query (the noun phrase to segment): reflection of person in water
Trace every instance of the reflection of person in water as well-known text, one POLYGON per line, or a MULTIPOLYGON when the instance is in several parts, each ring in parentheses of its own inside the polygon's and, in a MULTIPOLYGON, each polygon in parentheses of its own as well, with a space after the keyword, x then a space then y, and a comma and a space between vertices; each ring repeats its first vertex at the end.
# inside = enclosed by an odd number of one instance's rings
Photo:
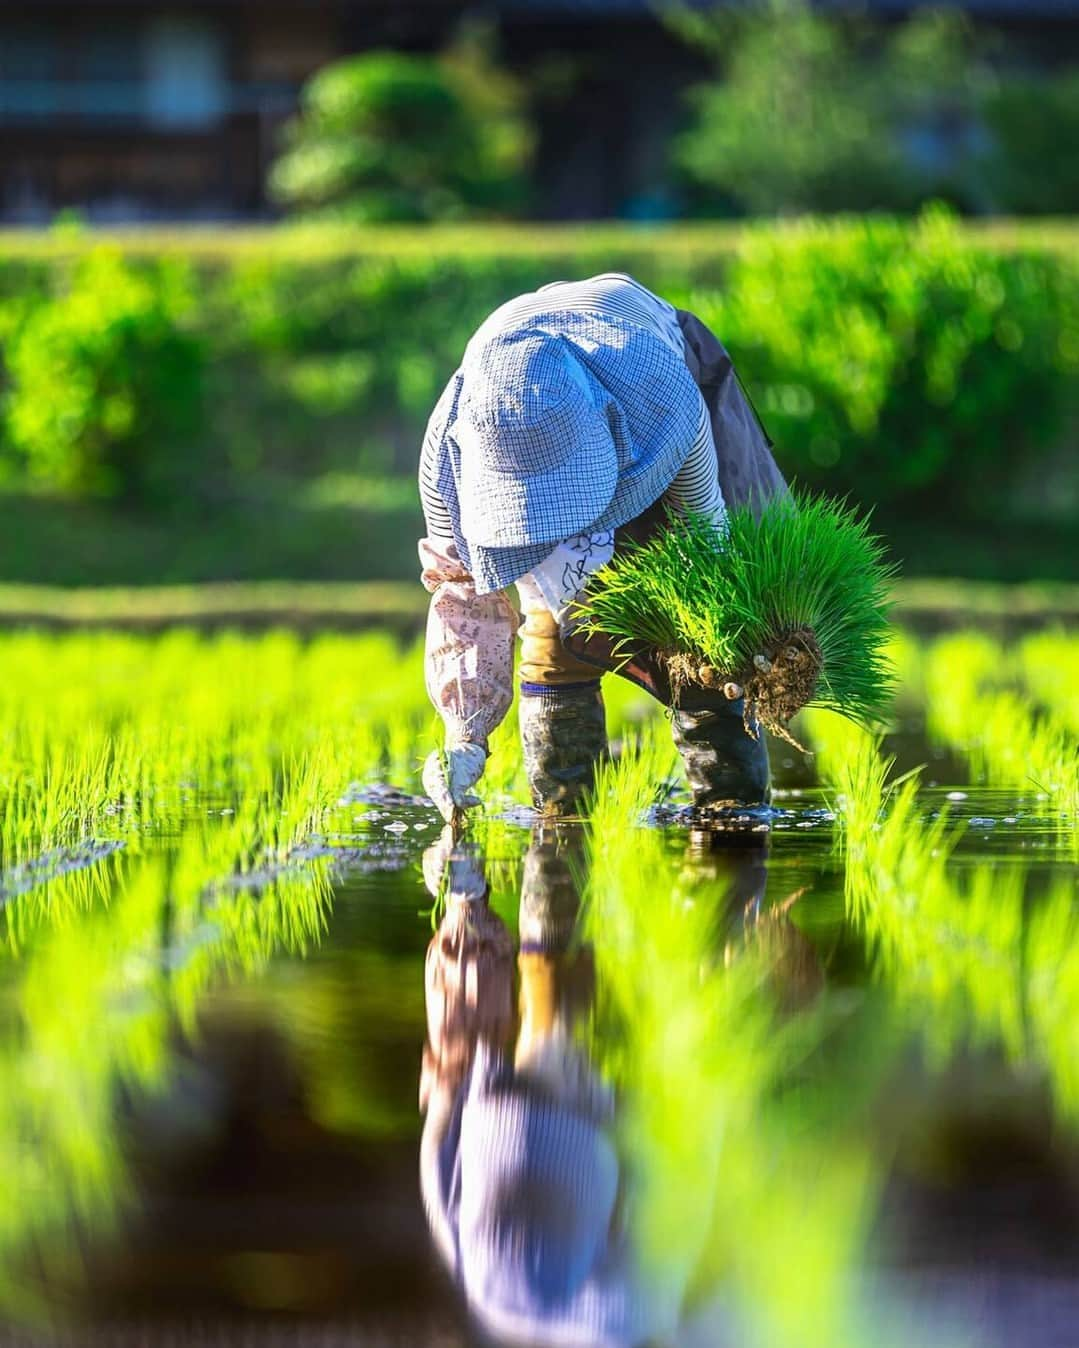
POLYGON ((421 1085, 421 1107, 427 1110, 421 1153, 421 1180, 428 1217, 438 1248, 480 1322, 497 1337, 535 1343, 634 1345, 656 1333, 665 1317, 662 1297, 644 1289, 630 1246, 621 1198, 623 1171, 609 1133, 614 1111, 613 1097, 577 1040, 576 1026, 591 1006, 592 976, 589 953, 571 945, 578 903, 566 859, 551 834, 537 830, 525 866, 520 915, 519 1016, 512 1016, 513 958, 509 934, 488 905, 485 879, 475 851, 446 839, 428 851, 424 870, 433 893, 443 892, 442 873, 449 875, 445 915, 429 948, 426 967, 428 1034, 421 1085))
MULTIPOLYGON (((590 1015, 594 989, 591 950, 574 943, 581 857, 571 854, 581 835, 570 828, 537 827, 524 863, 517 951, 504 924, 490 908, 482 860, 475 846, 455 843, 448 829, 424 857, 425 878, 432 895, 445 897, 445 913, 428 951, 425 971, 428 1037, 424 1052, 420 1103, 426 1114, 421 1151, 421 1181, 428 1218, 437 1246, 480 1323, 498 1338, 523 1343, 635 1346, 676 1332, 685 1313, 698 1322, 703 1309, 685 1304, 717 1179, 720 1140, 709 1149, 707 1126, 691 1174, 684 1173, 684 1157, 668 1157, 700 1208, 687 1216, 684 1244, 662 1269, 642 1269, 632 1249, 630 1224, 638 1199, 633 1173, 612 1144, 615 1100, 581 1043, 577 1030, 590 1015), (515 953, 520 986, 516 1012, 513 997, 515 953)), ((726 899, 727 938, 712 954, 719 967, 755 951, 782 983, 776 991, 793 1009, 815 995, 819 969, 804 938, 788 919, 799 890, 771 909, 765 908, 766 847, 729 849, 717 835, 701 833, 691 837, 684 864, 694 883, 726 899)))

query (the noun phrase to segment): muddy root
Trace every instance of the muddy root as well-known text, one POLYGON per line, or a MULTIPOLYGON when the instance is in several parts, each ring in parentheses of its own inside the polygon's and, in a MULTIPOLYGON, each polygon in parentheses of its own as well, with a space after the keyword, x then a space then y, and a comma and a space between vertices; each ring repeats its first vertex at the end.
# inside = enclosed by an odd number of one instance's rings
POLYGON ((789 732, 788 723, 814 696, 823 665, 822 654, 814 632, 808 628, 800 628, 773 636, 746 668, 738 671, 721 671, 683 652, 668 653, 666 659, 674 700, 686 686, 696 686, 720 692, 728 681, 740 684, 744 695, 744 720, 747 732, 756 737, 756 722, 802 751, 807 752, 789 732))
POLYGON ((720 691, 730 677, 713 666, 701 663, 699 659, 685 652, 677 651, 666 653, 665 658, 672 690, 676 701, 679 693, 688 686, 704 687, 711 690, 720 691))
POLYGON ((819 644, 811 629, 803 628, 778 636, 764 652, 768 665, 767 670, 754 665, 741 681, 745 691, 745 716, 748 727, 753 719, 804 752, 804 748, 791 736, 788 725, 794 715, 810 702, 815 694, 823 663, 819 644))

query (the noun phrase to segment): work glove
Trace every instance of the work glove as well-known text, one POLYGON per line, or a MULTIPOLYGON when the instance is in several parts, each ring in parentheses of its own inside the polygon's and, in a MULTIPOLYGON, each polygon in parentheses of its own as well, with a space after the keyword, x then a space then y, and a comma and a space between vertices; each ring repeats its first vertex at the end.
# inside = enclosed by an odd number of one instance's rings
POLYGON ((422 775, 424 789, 446 821, 452 823, 459 822, 464 810, 480 804, 480 798, 470 791, 482 775, 487 757, 486 748, 474 742, 462 741, 450 748, 433 751, 426 759, 422 775))

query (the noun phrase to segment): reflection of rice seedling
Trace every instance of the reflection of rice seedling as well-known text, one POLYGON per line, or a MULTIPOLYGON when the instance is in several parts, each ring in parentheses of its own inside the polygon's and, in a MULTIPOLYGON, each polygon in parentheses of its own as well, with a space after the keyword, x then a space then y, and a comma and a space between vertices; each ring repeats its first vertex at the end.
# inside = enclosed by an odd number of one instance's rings
POLYGON ((745 691, 747 724, 754 718, 788 738, 787 723, 800 708, 811 703, 831 708, 863 724, 879 719, 890 697, 891 680, 882 650, 888 634, 889 583, 894 571, 883 559, 883 547, 854 512, 841 504, 802 496, 794 502, 773 501, 757 519, 747 506, 730 511, 722 533, 703 517, 671 518, 669 527, 650 543, 629 549, 595 576, 580 614, 587 629, 617 638, 626 648, 643 643, 656 648, 666 660, 674 686, 695 685, 720 688, 732 681, 745 691))
POLYGON ((257 973, 277 950, 298 951, 317 943, 324 928, 330 899, 324 861, 283 872, 255 891, 229 883, 248 862, 251 833, 260 805, 222 822, 202 821, 182 837, 171 856, 138 857, 125 876, 119 870, 123 852, 109 860, 108 904, 89 887, 93 872, 75 872, 51 883, 44 894, 26 894, 8 910, 9 938, 21 957, 5 970, 17 994, 20 1032, 0 1044, 0 1069, 5 1085, 0 1108, 0 1145, 6 1160, 0 1228, 0 1306, 33 1308, 24 1278, 8 1280, 32 1249, 45 1264, 57 1253, 57 1233, 72 1229, 73 1219, 107 1230, 130 1195, 131 1183, 114 1116, 118 1087, 150 1095, 167 1090, 177 1023, 192 1032, 201 996, 222 974, 257 973), (35 1195, 33 1204, 15 1200, 26 1192, 35 1195))
POLYGON ((1055 1097, 1073 1121, 1079 1119, 1079 916, 1074 875, 1060 875, 1030 915, 1022 963, 1026 979, 1023 1008, 1034 1053, 1046 1064, 1055 1097))
MULTIPOLYGON (((601 1063, 620 1089, 623 1106, 619 1130, 629 1160, 624 1201, 659 1305, 695 1286, 698 1300, 721 1285, 725 1312, 734 1319, 731 1341, 801 1348, 821 1342, 850 1346, 867 1341, 852 1285, 872 1207, 877 1161, 859 1129, 858 1110, 843 1085, 820 1086, 808 1065, 831 1025, 825 1007, 784 1018, 773 979, 778 952, 762 939, 747 939, 734 960, 725 959, 725 921, 735 868, 746 860, 735 853, 715 875, 696 867, 656 830, 627 831, 613 804, 602 820, 590 819, 586 935, 594 944, 600 993, 601 1063)), ((637 761, 608 767, 601 801, 642 803, 634 783, 637 761)), ((876 1340, 891 1341, 877 1315, 876 1340)), ((865 1062, 848 1063, 865 1081, 865 1062)), ((879 1054, 873 1067, 882 1068, 888 1054, 879 1054)), ((842 1056, 833 1043, 832 1069, 842 1056)))

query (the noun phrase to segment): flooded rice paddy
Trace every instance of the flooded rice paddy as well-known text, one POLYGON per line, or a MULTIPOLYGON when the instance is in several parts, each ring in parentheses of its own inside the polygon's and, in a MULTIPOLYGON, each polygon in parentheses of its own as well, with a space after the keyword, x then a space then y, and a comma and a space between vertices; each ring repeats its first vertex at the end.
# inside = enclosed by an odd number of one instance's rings
POLYGON ((882 743, 826 713, 805 714, 798 729, 814 757, 774 743, 775 807, 706 819, 689 810, 664 720, 624 685, 607 690, 612 754, 583 821, 545 823, 528 809, 512 723, 494 744, 482 816, 456 841, 419 793, 418 766, 436 734, 417 653, 384 636, 0 636, 0 1156, 0 1318, 12 1343, 721 1345, 1074 1344, 1079 1306, 1079 908, 1076 904, 1079 638, 1048 630, 1004 644, 977 632, 895 643, 903 693, 882 743))

